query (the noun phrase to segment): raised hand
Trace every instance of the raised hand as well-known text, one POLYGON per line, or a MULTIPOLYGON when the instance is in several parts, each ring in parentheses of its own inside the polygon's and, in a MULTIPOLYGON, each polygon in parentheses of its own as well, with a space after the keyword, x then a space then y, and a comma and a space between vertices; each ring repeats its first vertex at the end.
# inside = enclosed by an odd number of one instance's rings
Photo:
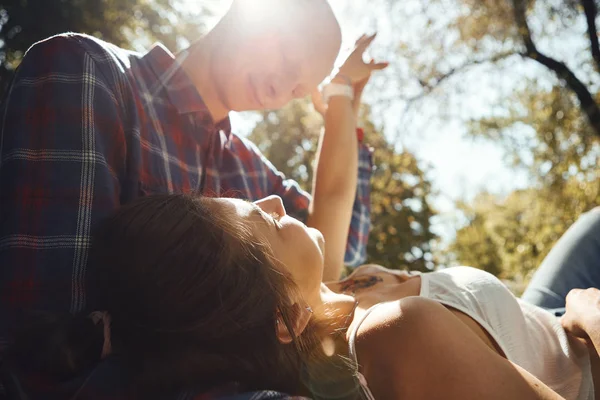
POLYGON ((356 41, 354 49, 343 64, 336 76, 337 76, 349 79, 352 86, 362 82, 366 83, 370 77, 373 71, 385 69, 389 64, 388 62, 379 62, 377 63, 372 60, 368 62, 364 62, 364 54, 377 35, 376 33, 369 36, 363 35, 356 41))
MULTIPOLYGON (((348 57, 340 69, 337 75, 333 78, 333 82, 349 84, 354 88, 354 94, 353 107, 356 117, 358 117, 361 101, 363 91, 369 80, 373 71, 385 69, 390 64, 387 62, 381 62, 377 63, 373 60, 366 62, 364 60, 364 53, 377 35, 375 34, 369 36, 363 35, 356 41, 354 50, 348 57)), ((324 117, 327 110, 327 105, 324 101, 319 91, 316 87, 312 93, 312 99, 314 108, 324 117)))

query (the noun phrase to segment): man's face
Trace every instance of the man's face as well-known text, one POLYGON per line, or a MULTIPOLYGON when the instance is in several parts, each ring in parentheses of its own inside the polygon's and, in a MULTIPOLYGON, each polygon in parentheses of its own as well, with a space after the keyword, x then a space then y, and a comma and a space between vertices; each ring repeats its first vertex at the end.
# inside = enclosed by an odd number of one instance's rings
POLYGON ((236 111, 272 109, 280 108, 293 99, 306 96, 328 75, 333 66, 341 44, 341 37, 338 24, 327 6, 322 4, 313 5, 322 0, 313 0, 306 3, 306 7, 317 7, 311 11, 304 10, 296 16, 296 7, 279 7, 276 13, 263 17, 272 19, 268 21, 260 21, 260 16, 249 26, 242 22, 233 43, 227 43, 227 51, 218 52, 216 64, 218 71, 213 71, 213 76, 218 76, 219 97, 228 109, 236 111))

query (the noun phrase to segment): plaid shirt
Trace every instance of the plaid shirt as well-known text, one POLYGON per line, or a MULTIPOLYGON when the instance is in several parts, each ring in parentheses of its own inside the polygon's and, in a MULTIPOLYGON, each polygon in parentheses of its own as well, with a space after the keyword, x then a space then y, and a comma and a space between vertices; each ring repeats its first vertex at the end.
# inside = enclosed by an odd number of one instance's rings
MULTIPOLYGON (((8 374, 3 370, 3 382, 7 385, 7 390, 15 399, 42 400, 82 399, 89 400, 129 400, 143 397, 135 394, 131 385, 133 381, 128 371, 116 356, 110 356, 79 376, 68 381, 58 383, 49 380, 44 376, 37 375, 33 372, 13 369, 8 374)), ((165 394, 159 397, 163 400, 301 400, 310 400, 305 398, 292 396, 269 390, 253 392, 244 392, 235 384, 229 384, 210 391, 192 390, 188 389, 165 394)))
MULTIPOLYGON (((86 306, 85 277, 91 229, 120 205, 144 195, 193 191, 207 195, 239 197, 253 201, 274 194, 281 196, 289 214, 301 219, 306 219, 310 197, 295 182, 285 179, 251 142, 231 132, 229 118, 216 125, 197 91, 175 58, 164 47, 157 45, 145 55, 127 51, 89 36, 65 33, 40 42, 29 49, 19 68, 4 104, 0 148, 0 347, 6 345, 7 327, 11 328, 19 311, 25 309, 79 312, 86 306)), ((350 265, 357 265, 365 259, 367 238, 370 224, 369 187, 371 156, 367 148, 361 144, 359 167, 359 181, 345 260, 350 265)))

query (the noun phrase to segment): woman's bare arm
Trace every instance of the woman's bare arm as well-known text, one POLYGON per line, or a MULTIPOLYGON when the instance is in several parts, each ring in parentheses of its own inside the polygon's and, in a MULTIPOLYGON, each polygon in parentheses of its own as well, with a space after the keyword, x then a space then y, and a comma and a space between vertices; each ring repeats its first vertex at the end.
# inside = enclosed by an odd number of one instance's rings
POLYGON ((502 357, 491 349, 472 331, 442 305, 427 299, 416 297, 411 297, 385 304, 374 310, 360 328, 357 341, 357 351, 363 372, 375 397, 382 400, 389 399, 452 399, 523 400, 542 399, 546 400, 562 398, 534 376, 502 357))

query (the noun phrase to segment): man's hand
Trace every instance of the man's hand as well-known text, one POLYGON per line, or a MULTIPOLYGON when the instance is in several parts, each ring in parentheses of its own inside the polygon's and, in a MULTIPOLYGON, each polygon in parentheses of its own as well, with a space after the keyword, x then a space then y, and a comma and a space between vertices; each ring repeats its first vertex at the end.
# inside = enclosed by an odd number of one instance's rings
POLYGON ((369 36, 363 35, 356 41, 354 50, 352 52, 341 67, 337 76, 348 78, 351 84, 355 85, 368 79, 373 71, 385 69, 389 64, 388 62, 381 62, 377 63, 372 60, 367 63, 364 60, 364 53, 377 35, 375 34, 369 36))
MULTIPOLYGON (((364 53, 376 36, 376 34, 370 36, 362 35, 356 42, 354 50, 346 60, 340 69, 338 74, 332 81, 342 83, 350 83, 354 91, 354 99, 352 105, 357 120, 360 109, 362 94, 366 85, 369 82, 372 71, 385 69, 390 64, 387 62, 376 63, 372 60, 366 64, 363 59, 364 53)), ((317 88, 312 92, 312 98, 314 109, 324 117, 327 111, 327 106, 324 102, 321 94, 317 88)))
POLYGON ((587 338, 591 336, 593 331, 598 331, 600 328, 600 290, 593 288, 587 289, 574 289, 570 291, 566 298, 566 312, 561 319, 561 324, 565 330, 575 336, 582 338, 587 338))

